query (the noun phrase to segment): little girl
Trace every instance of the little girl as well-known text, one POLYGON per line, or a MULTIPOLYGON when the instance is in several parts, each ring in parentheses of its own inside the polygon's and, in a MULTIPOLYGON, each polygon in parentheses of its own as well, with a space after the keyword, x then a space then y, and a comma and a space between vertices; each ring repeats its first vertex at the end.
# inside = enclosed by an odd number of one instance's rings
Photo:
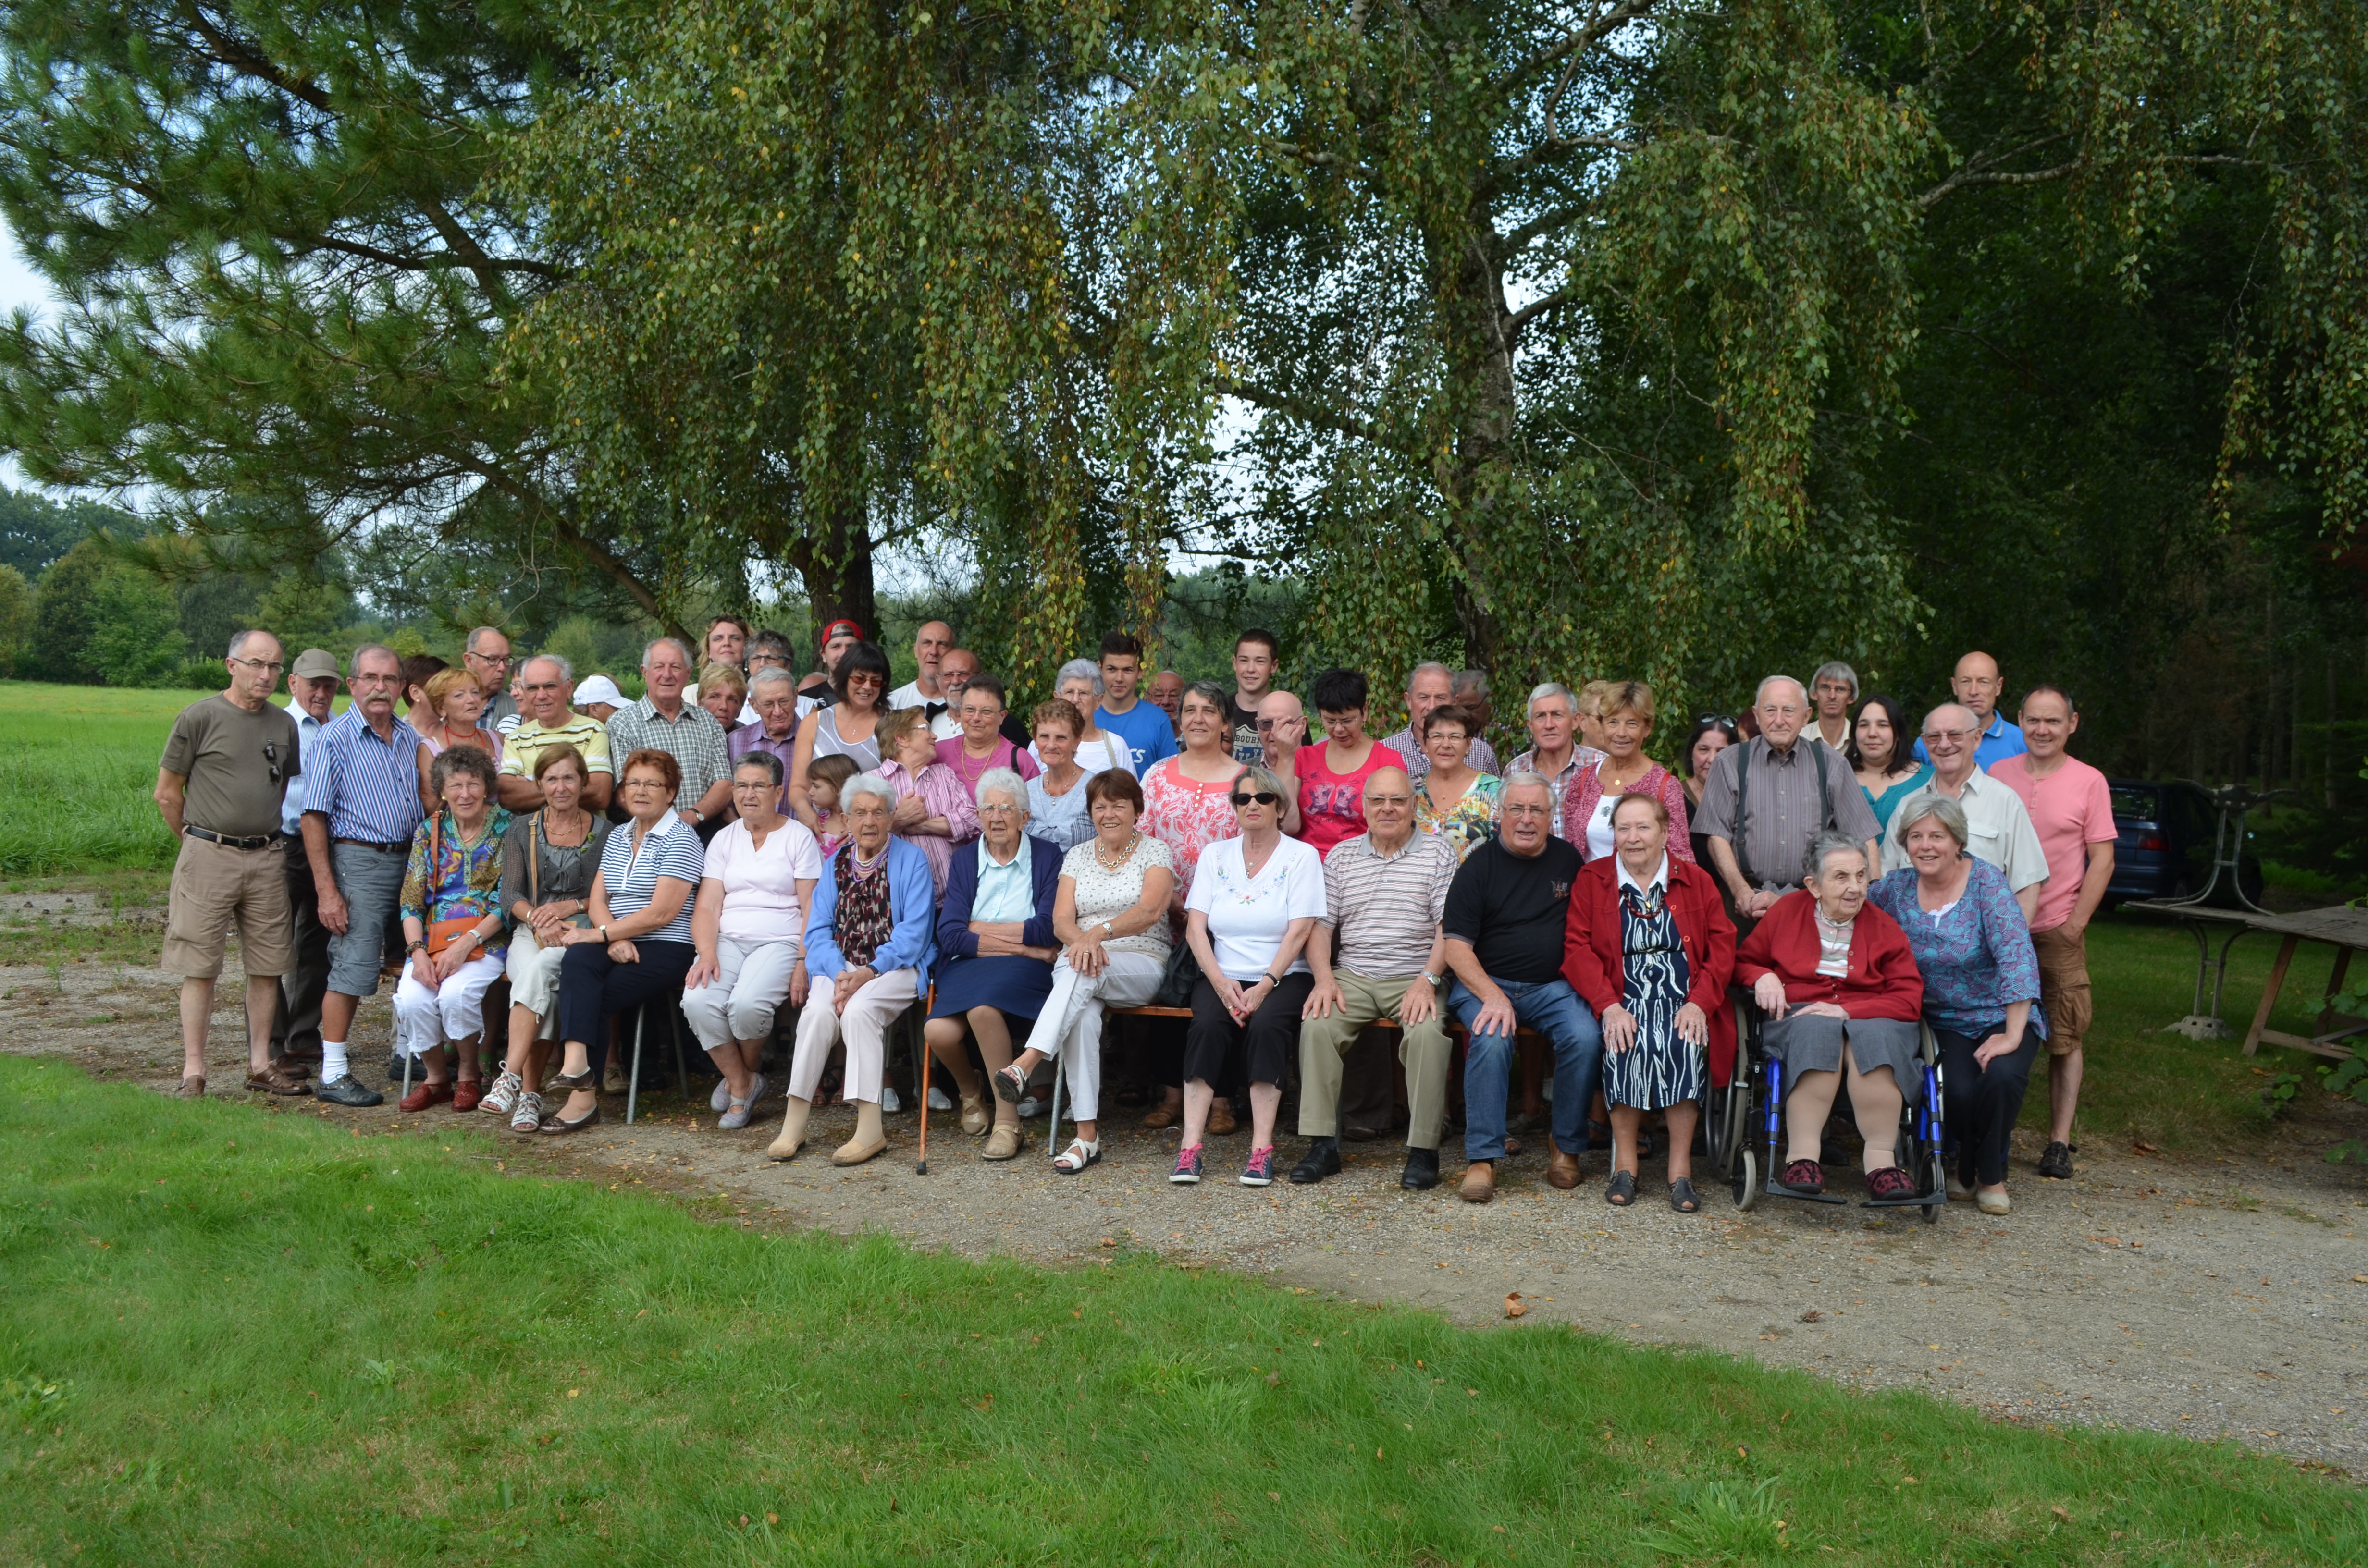
POLYGON ((808 771, 808 797, 816 816, 819 831, 816 835, 822 855, 826 858, 850 835, 846 818, 839 809, 839 791, 860 771, 855 758, 843 755, 833 755, 814 759, 808 771))

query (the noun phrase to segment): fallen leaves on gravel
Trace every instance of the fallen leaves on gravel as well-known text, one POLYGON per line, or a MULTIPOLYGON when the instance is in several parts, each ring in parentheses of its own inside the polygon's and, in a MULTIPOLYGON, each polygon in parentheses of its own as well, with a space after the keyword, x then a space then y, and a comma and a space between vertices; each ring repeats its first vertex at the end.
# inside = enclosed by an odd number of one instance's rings
POLYGON ((1526 1314, 1528 1308, 1521 1299, 1521 1295, 1519 1291, 1508 1293, 1505 1299, 1504 1307, 1505 1316, 1508 1318, 1518 1318, 1526 1314))

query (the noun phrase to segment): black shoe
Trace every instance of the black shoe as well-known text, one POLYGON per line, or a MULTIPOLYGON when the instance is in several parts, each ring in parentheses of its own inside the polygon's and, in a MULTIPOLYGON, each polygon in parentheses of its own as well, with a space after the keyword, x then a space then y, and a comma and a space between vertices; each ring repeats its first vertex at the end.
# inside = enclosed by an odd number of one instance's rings
MULTIPOLYGON (((391 1084, 401 1084, 404 1078, 404 1059, 403 1054, 399 1051, 391 1055, 387 1071, 387 1081, 391 1084)), ((414 1069, 414 1080, 423 1075, 419 1070, 414 1069)))
POLYGON ((1411 1190, 1429 1190, 1440 1184, 1439 1154, 1436 1149, 1410 1148, 1400 1183, 1401 1187, 1411 1190))
POLYGON ((1338 1149, 1338 1140, 1331 1135, 1313 1138, 1304 1158, 1289 1174, 1289 1180, 1295 1185, 1308 1185, 1319 1182, 1329 1176, 1339 1174, 1342 1168, 1338 1149))
POLYGON ((384 1096, 368 1089, 348 1073, 330 1082, 320 1085, 314 1092, 320 1101, 353 1108, 368 1108, 382 1105, 384 1096))
POLYGON ((2070 1179, 2074 1174, 2067 1144, 2061 1142, 2051 1142, 2046 1147, 2038 1164, 2038 1174, 2044 1177, 2057 1179, 2070 1179))

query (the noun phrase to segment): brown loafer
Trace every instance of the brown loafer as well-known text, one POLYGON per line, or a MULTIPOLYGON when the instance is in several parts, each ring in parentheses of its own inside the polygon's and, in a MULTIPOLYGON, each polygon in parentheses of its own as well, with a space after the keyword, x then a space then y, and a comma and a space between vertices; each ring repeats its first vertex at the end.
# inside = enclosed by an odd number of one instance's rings
POLYGON ((1206 1129, 1208 1135, 1218 1137, 1229 1136, 1238 1131, 1238 1123, 1230 1107, 1222 1102, 1214 1102, 1209 1116, 1206 1129))
POLYGON ((200 1098, 204 1096, 208 1081, 203 1074, 189 1074, 183 1077, 175 1094, 176 1097, 186 1099, 200 1098))
POLYGON ((274 1064, 262 1073, 248 1073, 245 1085, 250 1091, 262 1092, 283 1096, 298 1096, 311 1095, 312 1089, 308 1083, 291 1077, 274 1064))
POLYGON ((1467 1202, 1482 1204, 1491 1201, 1496 1195, 1496 1179, 1493 1161, 1473 1161, 1468 1165, 1459 1190, 1459 1196, 1467 1202))
POLYGON ((1579 1164, 1576 1156, 1554 1148, 1550 1154, 1545 1176, 1550 1186, 1559 1190, 1572 1190, 1580 1184, 1579 1164))
POLYGON ((1180 1118, 1180 1109, 1163 1105, 1156 1108, 1143 1118, 1140 1124, 1144 1130, 1161 1131, 1177 1125, 1180 1118))
POLYGON ((415 1113, 424 1111, 431 1106, 452 1100, 455 1086, 450 1081, 439 1083, 422 1082, 416 1085, 410 1093, 399 1101, 399 1108, 403 1112, 415 1113))

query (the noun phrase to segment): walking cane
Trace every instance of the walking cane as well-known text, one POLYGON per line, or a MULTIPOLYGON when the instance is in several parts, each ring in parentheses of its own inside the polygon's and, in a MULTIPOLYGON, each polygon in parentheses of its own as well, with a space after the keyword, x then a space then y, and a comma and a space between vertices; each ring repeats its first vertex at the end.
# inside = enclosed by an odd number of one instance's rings
MULTIPOLYGON (((919 1096, 920 1100, 919 1145, 916 1175, 928 1175, 927 1146, 928 1125, 930 1082, 930 1059, 933 1054, 925 1035, 918 1043, 921 1059, 919 1096)), ((928 997, 929 1009, 933 1009, 934 989, 932 985, 928 997)))

